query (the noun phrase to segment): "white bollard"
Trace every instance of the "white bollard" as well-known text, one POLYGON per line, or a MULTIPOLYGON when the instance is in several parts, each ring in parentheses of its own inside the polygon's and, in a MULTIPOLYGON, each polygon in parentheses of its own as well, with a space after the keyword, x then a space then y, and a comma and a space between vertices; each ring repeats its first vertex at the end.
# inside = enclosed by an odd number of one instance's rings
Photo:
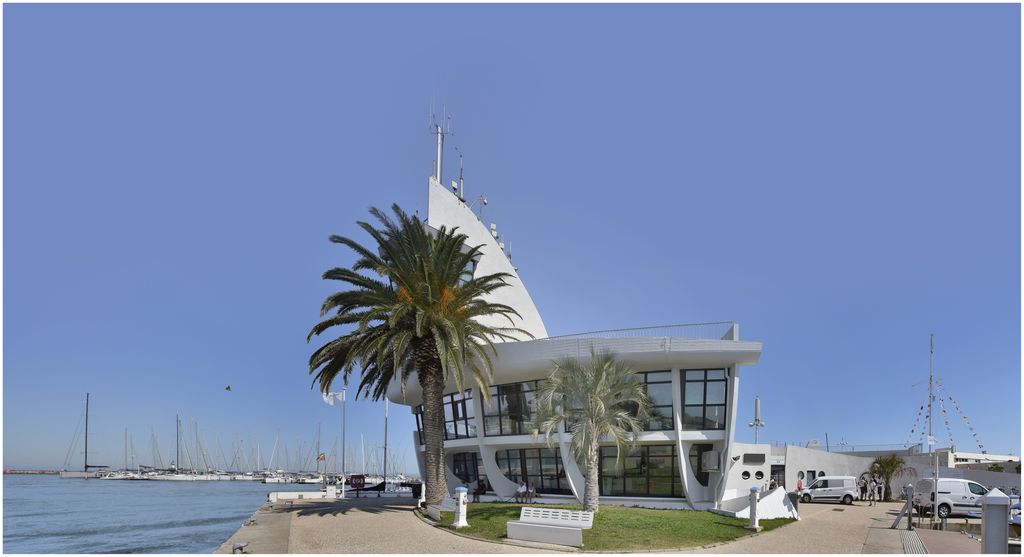
POLYGON ((756 485, 750 488, 749 501, 749 510, 750 510, 748 530, 751 530, 757 532, 761 531, 761 527, 759 525, 759 521, 757 513, 757 508, 759 489, 756 485))
POLYGON ((466 519, 467 509, 467 488, 462 486, 456 488, 456 504, 455 515, 453 523, 453 527, 460 528, 469 526, 466 519))
POLYGON ((420 495, 417 506, 422 507, 425 505, 425 490, 426 484, 423 482, 421 482, 420 491, 420 495))
POLYGON ((1008 554, 1009 520, 1009 514, 1010 498, 998 489, 993 489, 982 497, 982 553, 991 554, 1008 554))

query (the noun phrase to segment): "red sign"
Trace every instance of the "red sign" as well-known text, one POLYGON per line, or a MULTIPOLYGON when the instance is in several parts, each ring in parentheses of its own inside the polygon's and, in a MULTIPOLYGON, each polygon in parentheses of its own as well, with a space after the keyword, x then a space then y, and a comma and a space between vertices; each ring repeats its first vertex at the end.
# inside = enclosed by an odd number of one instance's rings
POLYGON ((349 479, 350 486, 355 489, 362 489, 365 484, 365 475, 351 475, 349 479))

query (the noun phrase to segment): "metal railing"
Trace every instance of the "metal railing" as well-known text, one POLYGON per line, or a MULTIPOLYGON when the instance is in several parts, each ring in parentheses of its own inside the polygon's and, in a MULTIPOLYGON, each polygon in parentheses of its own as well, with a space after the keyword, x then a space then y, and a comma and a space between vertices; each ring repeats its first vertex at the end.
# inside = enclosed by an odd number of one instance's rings
POLYGON ((694 340, 721 340, 731 333, 736 321, 715 322, 618 329, 601 330, 548 337, 544 340, 582 339, 649 337, 664 337, 694 340))

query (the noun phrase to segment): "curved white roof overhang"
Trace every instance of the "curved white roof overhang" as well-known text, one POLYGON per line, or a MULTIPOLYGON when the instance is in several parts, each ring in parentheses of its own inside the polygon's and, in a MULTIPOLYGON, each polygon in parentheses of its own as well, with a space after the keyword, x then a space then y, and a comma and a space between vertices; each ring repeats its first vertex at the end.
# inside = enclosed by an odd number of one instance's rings
MULTIPOLYGON (((727 367, 757 364, 763 344, 755 341, 731 340, 698 340, 667 337, 630 337, 624 338, 566 339, 545 339, 494 344, 497 354, 493 359, 493 374, 489 384, 496 385, 546 378, 558 358, 568 357, 589 360, 591 347, 598 352, 610 350, 636 371, 648 371, 677 368, 727 367)), ((387 398, 394 403, 412 406, 422 404, 422 392, 414 373, 409 378, 403 397, 399 383, 394 381, 388 388, 387 398)), ((446 393, 454 392, 457 388, 453 377, 446 382, 446 393)), ((468 373, 464 378, 463 387, 468 389, 476 384, 468 373)))

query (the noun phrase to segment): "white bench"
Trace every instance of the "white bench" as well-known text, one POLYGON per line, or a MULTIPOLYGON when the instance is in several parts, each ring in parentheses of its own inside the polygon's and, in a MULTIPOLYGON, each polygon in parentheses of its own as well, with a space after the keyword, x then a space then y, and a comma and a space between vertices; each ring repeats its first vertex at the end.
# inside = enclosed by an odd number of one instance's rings
POLYGON ((430 518, 437 522, 440 522, 440 512, 454 512, 456 509, 456 501, 450 497, 446 497, 440 505, 428 505, 427 509, 427 513, 430 518))
POLYGON ((519 521, 508 521, 507 526, 507 538, 513 539, 579 547, 583 546, 582 529, 591 529, 593 524, 593 512, 559 509, 522 507, 519 521))

